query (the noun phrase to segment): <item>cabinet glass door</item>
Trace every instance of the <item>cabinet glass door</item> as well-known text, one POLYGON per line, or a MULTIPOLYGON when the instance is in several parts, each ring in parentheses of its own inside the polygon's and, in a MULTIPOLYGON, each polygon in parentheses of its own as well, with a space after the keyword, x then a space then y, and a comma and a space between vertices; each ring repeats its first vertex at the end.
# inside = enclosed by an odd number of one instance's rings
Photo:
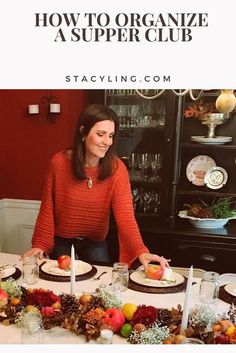
MULTIPOLYGON (((170 143, 171 139, 166 136, 172 132, 170 128, 166 134, 168 123, 168 94, 165 94, 158 98, 152 99, 146 99, 140 96, 136 90, 113 89, 105 91, 105 103, 113 110, 114 110, 119 118, 120 128, 117 144, 117 151, 118 157, 122 159, 128 169, 130 178, 133 197, 133 203, 136 216, 141 217, 151 217, 159 218, 165 208, 167 191, 164 186, 165 193, 163 193, 163 186, 166 185, 166 175, 165 170, 169 167, 168 164, 170 157, 166 144, 170 143)), ((145 90, 145 95, 154 93, 150 90, 145 90)))

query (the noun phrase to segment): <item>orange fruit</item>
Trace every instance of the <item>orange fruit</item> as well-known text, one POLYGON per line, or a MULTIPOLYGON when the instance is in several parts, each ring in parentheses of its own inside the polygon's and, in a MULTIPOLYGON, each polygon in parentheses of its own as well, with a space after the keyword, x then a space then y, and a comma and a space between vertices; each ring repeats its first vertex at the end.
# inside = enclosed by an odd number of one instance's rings
POLYGON ((21 301, 21 299, 16 297, 13 297, 10 302, 10 305, 13 306, 17 306, 21 301))
POLYGON ((125 303, 122 308, 122 312, 127 320, 129 320, 129 321, 133 319, 133 316, 138 307, 136 307, 138 306, 132 303, 125 303))

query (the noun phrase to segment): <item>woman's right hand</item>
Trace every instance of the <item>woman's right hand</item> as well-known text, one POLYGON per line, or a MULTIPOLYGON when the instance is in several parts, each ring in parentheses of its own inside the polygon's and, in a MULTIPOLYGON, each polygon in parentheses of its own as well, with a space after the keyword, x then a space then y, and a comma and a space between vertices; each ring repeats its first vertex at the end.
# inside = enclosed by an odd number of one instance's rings
POLYGON ((43 259, 44 255, 44 251, 42 249, 38 248, 31 248, 31 249, 25 252, 21 257, 23 259, 25 257, 30 257, 35 256, 39 258, 39 259, 43 259))

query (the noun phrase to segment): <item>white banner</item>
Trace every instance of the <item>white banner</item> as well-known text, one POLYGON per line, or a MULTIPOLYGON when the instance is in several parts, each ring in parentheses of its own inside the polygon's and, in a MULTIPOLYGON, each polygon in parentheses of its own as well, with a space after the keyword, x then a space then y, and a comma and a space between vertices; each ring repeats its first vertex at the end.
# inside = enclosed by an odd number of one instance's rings
POLYGON ((209 0, 151 0, 147 1, 129 0, 110 1, 98 0, 77 1, 73 0, 62 1, 54 0, 8 0, 0 3, 1 48, 0 89, 74 88, 78 89, 129 88, 202 88, 208 89, 221 87, 234 88, 236 84, 234 45, 236 30, 235 11, 235 0, 227 0, 220 2, 209 0))

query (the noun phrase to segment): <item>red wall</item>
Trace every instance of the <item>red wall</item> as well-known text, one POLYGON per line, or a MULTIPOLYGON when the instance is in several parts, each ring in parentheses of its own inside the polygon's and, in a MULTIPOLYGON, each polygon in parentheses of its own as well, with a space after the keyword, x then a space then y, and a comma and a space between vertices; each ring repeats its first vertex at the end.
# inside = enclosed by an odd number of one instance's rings
POLYGON ((54 153, 60 150, 72 146, 74 129, 79 115, 87 103, 87 95, 86 91, 78 90, 0 90, 0 198, 8 198, 40 200, 45 173, 49 160, 54 153), (56 96, 57 102, 61 104, 61 112, 56 119, 56 123, 49 123, 45 120, 47 116, 47 104, 41 103, 41 98, 46 95, 51 95, 56 96), (40 104, 40 115, 33 117, 27 115, 27 106, 30 104, 40 104))

